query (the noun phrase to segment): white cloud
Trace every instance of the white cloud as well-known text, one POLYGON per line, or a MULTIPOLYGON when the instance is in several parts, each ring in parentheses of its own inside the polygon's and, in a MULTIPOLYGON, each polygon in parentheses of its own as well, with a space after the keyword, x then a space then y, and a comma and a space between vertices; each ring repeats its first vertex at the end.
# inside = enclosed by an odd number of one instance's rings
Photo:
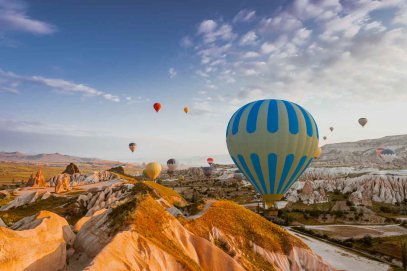
POLYGON ((256 11, 252 10, 248 10, 244 9, 245 10, 241 10, 234 18, 233 21, 234 23, 239 22, 249 22, 254 20, 256 16, 256 11))
POLYGON ((176 71, 172 66, 170 69, 169 67, 168 73, 169 71, 169 75, 171 79, 175 78, 177 76, 177 72, 176 71))
POLYGON ((235 39, 237 35, 233 32, 232 26, 229 24, 224 24, 218 25, 218 23, 213 20, 205 20, 200 23, 200 24, 198 28, 197 34, 202 36, 204 43, 212 43, 218 40, 219 39, 225 41, 229 41, 235 39))
POLYGON ((217 23, 213 20, 205 20, 201 22, 198 28, 198 34, 202 34, 209 33, 213 31, 214 31, 217 26, 217 23))
POLYGON ((27 14, 27 5, 23 2, 16 0, 0 0, 0 30, 5 31, 10 31, 25 32, 38 35, 46 35, 54 33, 56 31, 56 27, 48 23, 30 18, 27 14))
POLYGON ((193 42, 191 38, 188 36, 184 36, 180 41, 180 45, 185 48, 189 48, 193 46, 193 42))
POLYGON ((241 37, 239 44, 243 46, 248 45, 252 45, 256 43, 258 37, 254 31, 250 31, 241 37))
POLYGON ((249 51, 244 53, 243 58, 255 58, 260 56, 259 53, 253 51, 249 51))
POLYGON ((15 93, 21 85, 34 85, 48 88, 57 92, 70 94, 71 93, 77 93, 81 94, 86 97, 95 96, 103 97, 104 99, 115 102, 119 102, 120 98, 117 96, 99 90, 88 86, 83 84, 80 84, 62 79, 52 78, 48 78, 40 76, 24 76, 15 74, 11 72, 7 72, 0 69, 0 82, 3 82, 2 87, 3 88, 7 87, 15 90, 15 93))

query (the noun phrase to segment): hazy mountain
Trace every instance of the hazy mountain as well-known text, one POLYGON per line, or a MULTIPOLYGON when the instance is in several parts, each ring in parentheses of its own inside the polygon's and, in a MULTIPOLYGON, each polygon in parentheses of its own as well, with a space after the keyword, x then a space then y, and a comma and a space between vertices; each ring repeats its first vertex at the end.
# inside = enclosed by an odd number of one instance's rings
POLYGON ((114 161, 103 160, 95 158, 86 158, 74 156, 59 154, 61 153, 43 154, 38 154, 32 155, 19 152, 0 152, 0 161, 12 162, 43 163, 61 164, 74 163, 82 163, 105 164, 120 164, 120 162, 114 161))
POLYGON ((353 142, 347 142, 323 145, 322 149, 322 153, 319 159, 315 161, 314 165, 325 166, 323 165, 336 166, 364 166, 395 167, 407 167, 407 135, 398 135, 396 136, 388 136, 376 139, 369 139, 353 142), (376 148, 380 148, 379 147, 392 149, 396 153, 397 157, 391 164, 386 164, 378 158, 376 156, 376 148))

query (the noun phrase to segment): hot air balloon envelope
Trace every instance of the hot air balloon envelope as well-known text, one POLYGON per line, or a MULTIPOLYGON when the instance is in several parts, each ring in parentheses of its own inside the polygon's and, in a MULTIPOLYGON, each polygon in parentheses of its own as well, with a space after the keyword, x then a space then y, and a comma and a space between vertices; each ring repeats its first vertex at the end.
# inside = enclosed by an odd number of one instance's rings
POLYGON ((207 161, 208 164, 211 165, 214 163, 214 159, 212 158, 208 158, 207 161))
POLYGON ((158 112, 161 108, 161 104, 159 103, 154 103, 153 108, 154 106, 155 111, 158 112))
POLYGON ((130 148, 131 152, 134 152, 136 149, 136 145, 137 147, 136 143, 130 143, 129 146, 129 150, 130 148))
POLYGON ((262 196, 269 208, 276 200, 280 200, 287 191, 297 180, 313 160, 318 147, 318 129, 315 121, 310 113, 300 106, 291 102, 280 100, 260 100, 248 104, 237 110, 231 118, 227 127, 226 138, 229 154, 236 165, 244 174, 246 178, 262 196))
POLYGON ((189 108, 188 107, 184 107, 184 112, 187 113, 189 112, 189 108))
POLYGON ((364 127, 367 123, 368 122, 367 118, 360 118, 358 121, 361 126, 364 127))
POLYGON ((333 127, 330 127, 330 128, 331 133, 334 129, 333 127))
POLYGON ((178 165, 177 161, 176 160, 172 158, 173 159, 169 159, 167 162, 168 171, 171 172, 175 171, 178 165))
POLYGON ((155 162, 150 162, 152 163, 147 164, 145 169, 145 173, 147 177, 148 178, 152 181, 154 181, 160 174, 162 168, 160 164, 155 162))

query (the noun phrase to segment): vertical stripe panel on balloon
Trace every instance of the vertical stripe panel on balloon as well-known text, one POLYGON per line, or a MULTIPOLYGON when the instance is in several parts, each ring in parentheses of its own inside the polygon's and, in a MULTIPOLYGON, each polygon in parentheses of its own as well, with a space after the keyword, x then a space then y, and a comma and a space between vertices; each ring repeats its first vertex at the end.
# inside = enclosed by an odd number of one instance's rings
POLYGON ((254 103, 254 104, 250 110, 249 114, 248 114, 246 130, 249 133, 253 133, 255 132, 257 127, 258 117, 259 110, 263 102, 263 100, 262 100, 254 103))
MULTIPOLYGON (((238 163, 236 159, 233 157, 231 157, 233 161, 235 164, 239 169, 245 176, 246 180, 250 182, 251 184, 252 182, 250 178, 250 174, 249 176, 245 170, 244 170, 242 165, 238 163)), ((261 190, 255 185, 253 185, 255 189, 258 192, 256 193, 261 193, 261 190)))
POLYGON ((285 162, 286 156, 286 151, 289 146, 289 140, 291 135, 289 131, 289 120, 287 112, 286 107, 283 101, 277 99, 278 121, 278 130, 275 134, 271 134, 273 137, 274 150, 270 150, 271 152, 275 152, 277 156, 277 164, 276 168, 275 177, 274 188, 277 194, 278 190, 279 184, 283 174, 283 170, 285 162))
POLYGON ((268 162, 269 176, 270 190, 270 194, 274 194, 276 193, 275 188, 276 173, 277 159, 277 155, 274 153, 270 153, 268 156, 268 162))
POLYGON ((250 171, 244 157, 242 155, 238 154, 238 159, 242 166, 243 170, 243 172, 247 172, 246 173, 245 175, 249 177, 248 180, 255 186, 256 190, 260 193, 262 193, 262 191, 255 180, 254 176, 253 175, 250 171))
POLYGON ((260 164, 260 160, 258 155, 254 153, 253 152, 250 156, 252 164, 253 164, 257 177, 258 184, 260 184, 259 187, 261 187, 263 191, 263 194, 268 194, 268 192, 265 184, 263 172, 260 164))
POLYGON ((286 107, 287 112, 289 120, 289 129, 291 134, 297 134, 298 132, 298 120, 297 115, 293 107, 290 102, 284 101, 283 101, 286 107))
POLYGON ((283 188, 283 193, 285 193, 290 187, 298 178, 298 174, 302 169, 303 165, 304 165, 307 158, 307 156, 302 156, 294 172, 291 176, 289 180, 285 186, 283 188))
POLYGON ((302 114, 305 120, 307 133, 308 136, 311 137, 313 136, 313 129, 312 124, 307 112, 300 106, 296 105, 298 107, 302 114))
POLYGON ((267 122, 267 129, 270 133, 274 133, 278 131, 279 127, 279 118, 277 101, 275 100, 271 100, 269 103, 268 109, 267 122))
POLYGON ((289 153, 286 157, 284 166, 283 173, 280 180, 278 188, 277 193, 280 194, 282 193, 281 189, 284 184, 285 184, 287 177, 288 174, 292 166, 292 164, 294 160, 294 155, 290 154, 289 153))
POLYGON ((305 166, 298 175, 298 178, 301 176, 308 167, 312 161, 313 159, 313 157, 311 157, 305 166))
POLYGON ((311 114, 309 114, 309 115, 313 122, 315 129, 317 138, 319 141, 319 134, 318 127, 315 120, 311 114))
POLYGON ((254 103, 249 103, 242 107, 236 114, 235 118, 233 122, 232 129, 232 134, 235 135, 239 130, 240 120, 242 115, 245 110, 249 105, 253 104, 254 103))

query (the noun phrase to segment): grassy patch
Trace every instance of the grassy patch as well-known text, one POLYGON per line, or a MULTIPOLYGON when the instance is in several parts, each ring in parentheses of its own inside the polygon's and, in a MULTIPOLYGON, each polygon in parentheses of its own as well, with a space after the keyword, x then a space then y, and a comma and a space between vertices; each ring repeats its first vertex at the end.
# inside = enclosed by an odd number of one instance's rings
POLYGON ((7 211, 0 211, 0 216, 6 224, 10 225, 25 217, 34 215, 38 213, 43 210, 51 211, 67 219, 69 224, 73 225, 77 220, 85 214, 78 213, 80 214, 75 214, 74 209, 74 204, 76 201, 76 197, 50 197, 44 200, 39 200, 35 202, 28 205, 21 206, 7 211))
POLYGON ((174 190, 170 188, 164 186, 150 181, 145 181, 143 183, 153 189, 157 190, 160 195, 167 201, 171 204, 176 204, 181 207, 181 206, 185 206, 187 203, 184 198, 180 195, 174 190))

